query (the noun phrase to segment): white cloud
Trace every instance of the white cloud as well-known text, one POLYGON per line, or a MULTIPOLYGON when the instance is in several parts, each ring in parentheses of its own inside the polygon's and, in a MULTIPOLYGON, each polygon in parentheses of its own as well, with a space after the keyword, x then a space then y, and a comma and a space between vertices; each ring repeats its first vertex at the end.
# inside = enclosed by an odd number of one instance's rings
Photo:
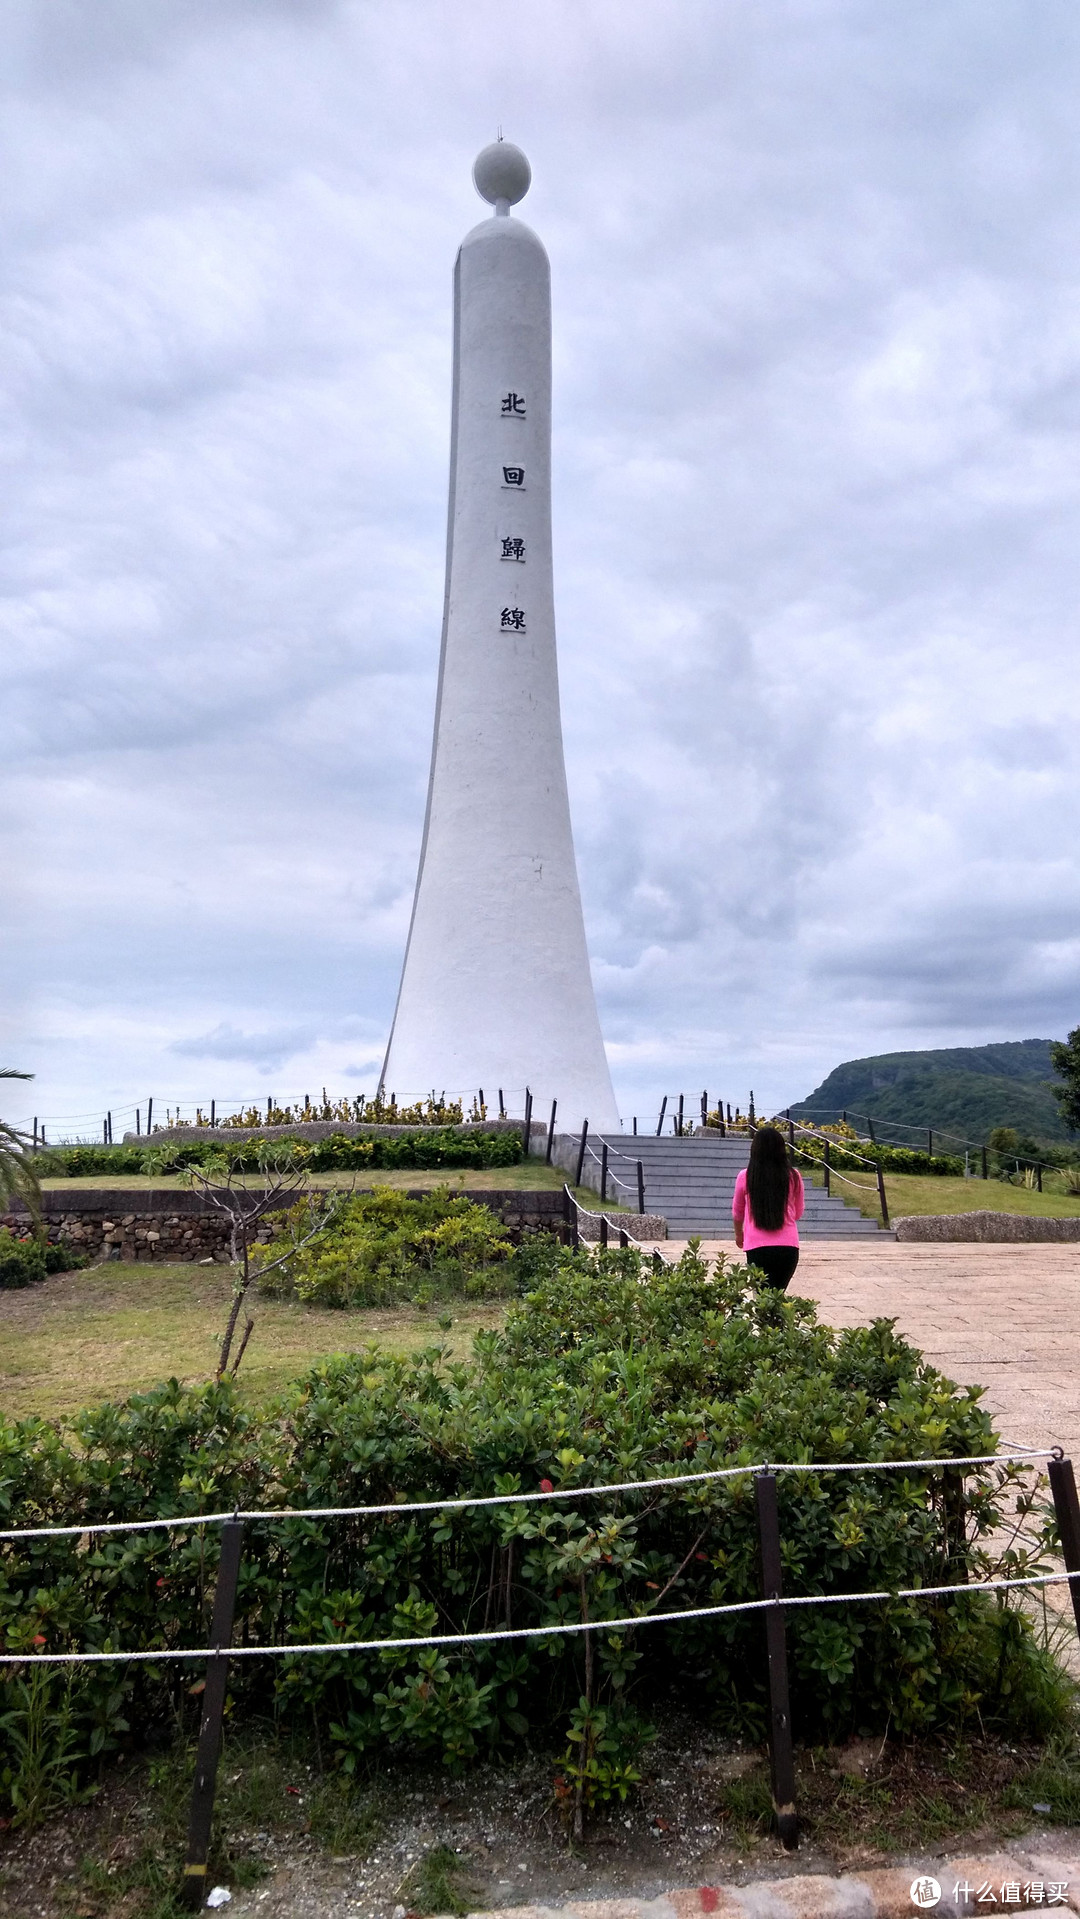
POLYGON ((892 1046, 1059 1032, 1078 1018, 1075 608, 1080 414, 1080 170, 1073 136, 1080 28, 1070 7, 847 0, 616 5, 614 0, 397 0, 185 0, 164 12, 127 0, 41 8, 25 0, 2 21, 0 320, 4 366, 0 634, 3 662, 7 1053, 39 1072, 32 1098, 59 1115, 142 1097, 207 1099, 214 1060, 243 1097, 270 1071, 322 1083, 374 1072, 393 1005, 421 827, 440 615, 453 250, 481 211, 468 182, 472 155, 499 122, 530 151, 536 184, 523 212, 549 245, 556 293, 556 587, 569 777, 601 1007, 627 1112, 686 1080, 780 1101, 803 1093, 838 1059, 892 1046))

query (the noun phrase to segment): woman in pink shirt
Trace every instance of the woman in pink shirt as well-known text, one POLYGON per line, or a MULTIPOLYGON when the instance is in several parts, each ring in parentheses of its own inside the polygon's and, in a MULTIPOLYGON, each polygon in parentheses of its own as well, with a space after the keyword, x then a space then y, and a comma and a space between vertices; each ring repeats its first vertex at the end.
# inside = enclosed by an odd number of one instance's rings
POLYGON ((748 1255, 748 1263, 761 1271, 770 1285, 784 1291, 793 1275, 799 1261, 799 1236, 796 1222, 804 1212, 804 1189, 801 1174, 789 1164, 787 1148, 782 1135, 774 1126, 760 1126, 753 1136, 748 1167, 737 1175, 732 1206, 736 1245, 748 1255))

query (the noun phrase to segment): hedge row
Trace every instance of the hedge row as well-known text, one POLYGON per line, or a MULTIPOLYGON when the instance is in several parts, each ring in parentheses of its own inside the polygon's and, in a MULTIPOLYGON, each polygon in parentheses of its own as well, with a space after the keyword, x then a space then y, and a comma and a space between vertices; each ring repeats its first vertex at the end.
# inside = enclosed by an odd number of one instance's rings
POLYGON ((95 1177, 131 1173, 158 1174, 206 1164, 224 1157, 238 1170, 257 1170, 268 1154, 279 1164, 288 1163, 314 1171, 335 1170, 445 1169, 518 1165, 524 1155, 520 1131, 463 1133, 449 1127, 424 1129, 410 1135, 361 1137, 334 1134, 316 1141, 296 1137, 270 1138, 261 1135, 238 1143, 201 1139, 154 1146, 152 1135, 146 1145, 84 1145, 53 1148, 32 1157, 31 1163, 40 1177, 95 1177))
MULTIPOLYGON (((811 1303, 752 1289, 745 1268, 707 1269, 691 1250, 676 1269, 644 1272, 636 1253, 575 1254, 547 1245, 548 1274, 496 1332, 478 1334, 471 1363, 449 1363, 437 1348, 406 1358, 367 1348, 317 1365, 270 1411, 252 1412, 228 1383, 187 1390, 175 1382, 64 1421, 0 1424, 0 1504, 7 1524, 74 1523, 82 1536, 0 1546, 0 1620, 7 1649, 163 1648, 204 1643, 219 1543, 217 1527, 95 1538, 101 1521, 241 1507, 400 1504, 399 1517, 248 1523, 237 1629, 243 1643, 337 1641, 591 1621, 596 1634, 583 1637, 235 1663, 234 1718, 304 1708, 347 1770, 373 1750, 439 1754, 451 1767, 530 1739, 568 1744, 563 1777, 588 1798, 629 1789, 653 1704, 668 1701, 754 1734, 764 1728, 765 1666, 760 1614, 737 1615, 645 1630, 605 1630, 604 1620, 760 1597, 752 1467, 763 1459, 837 1461, 987 1454, 963 1506, 939 1471, 782 1474, 778 1487, 789 1591, 830 1594, 957 1582, 955 1597, 797 1609, 787 1620, 797 1736, 957 1730, 969 1719, 1042 1733, 1062 1718, 1067 1689, 1021 1613, 963 1590, 984 1563, 981 1544, 1015 1507, 1014 1469, 989 1464, 996 1441, 978 1389, 954 1388, 884 1321, 839 1333, 817 1323, 811 1303), (681 1474, 736 1463, 745 1475, 677 1490, 410 1515, 410 1502, 681 1474)), ((194 1711, 185 1666, 77 1669, 54 1682, 74 1750, 86 1756, 194 1711)), ((0 1727, 13 1766, 34 1698, 16 1668, 0 1727)))

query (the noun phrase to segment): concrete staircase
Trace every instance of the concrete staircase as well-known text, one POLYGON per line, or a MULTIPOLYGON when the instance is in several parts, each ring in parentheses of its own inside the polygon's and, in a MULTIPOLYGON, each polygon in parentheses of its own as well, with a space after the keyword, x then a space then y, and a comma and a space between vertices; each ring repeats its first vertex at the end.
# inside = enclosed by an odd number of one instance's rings
MULTIPOLYGON (((726 1238, 732 1234, 731 1206, 737 1173, 748 1164, 749 1142, 745 1136, 708 1132, 691 1137, 608 1134, 590 1134, 589 1145, 598 1153, 603 1140, 609 1146, 609 1175, 621 1184, 609 1183, 609 1195, 620 1204, 637 1205, 635 1160, 642 1159, 646 1211, 666 1216, 670 1237, 726 1238)), ((864 1217, 855 1205, 838 1196, 839 1180, 831 1197, 806 1181, 806 1211, 799 1223, 800 1239, 842 1240, 880 1236, 882 1229, 876 1221, 864 1217)), ((593 1162, 585 1178, 590 1186, 598 1186, 597 1168, 593 1162)))

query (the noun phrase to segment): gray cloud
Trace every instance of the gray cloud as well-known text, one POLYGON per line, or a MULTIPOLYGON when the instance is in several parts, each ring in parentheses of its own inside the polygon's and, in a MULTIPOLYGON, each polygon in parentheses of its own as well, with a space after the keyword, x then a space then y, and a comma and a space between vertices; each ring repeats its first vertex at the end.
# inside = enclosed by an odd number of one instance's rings
POLYGON ((317 1035, 310 1026, 260 1033, 245 1034, 224 1022, 206 1034, 173 1042, 169 1049, 171 1053, 187 1058, 249 1063, 263 1069, 271 1069, 309 1050, 317 1035))
POLYGON ((440 612, 449 404, 449 274, 458 239, 482 213, 469 184, 471 157, 499 121, 531 152, 536 183, 524 210, 552 253, 556 319, 555 553, 568 767, 597 991, 626 1111, 685 1081, 781 1101, 804 1092, 839 1058, 899 1046, 1059 1032, 1077 1020, 1077 590, 1080 166, 1073 137, 1080 27, 1070 7, 885 0, 782 0, 779 5, 542 0, 538 5, 184 0, 160 16, 129 0, 39 8, 25 0, 0 21, 0 165, 9 190, 0 218, 4 521, 0 537, 6 875, 5 1047, 37 1072, 40 1109, 75 1115, 138 1096, 202 1097, 215 1059, 240 1097, 269 1069, 315 1085, 373 1073, 393 1005, 422 821, 440 612))

